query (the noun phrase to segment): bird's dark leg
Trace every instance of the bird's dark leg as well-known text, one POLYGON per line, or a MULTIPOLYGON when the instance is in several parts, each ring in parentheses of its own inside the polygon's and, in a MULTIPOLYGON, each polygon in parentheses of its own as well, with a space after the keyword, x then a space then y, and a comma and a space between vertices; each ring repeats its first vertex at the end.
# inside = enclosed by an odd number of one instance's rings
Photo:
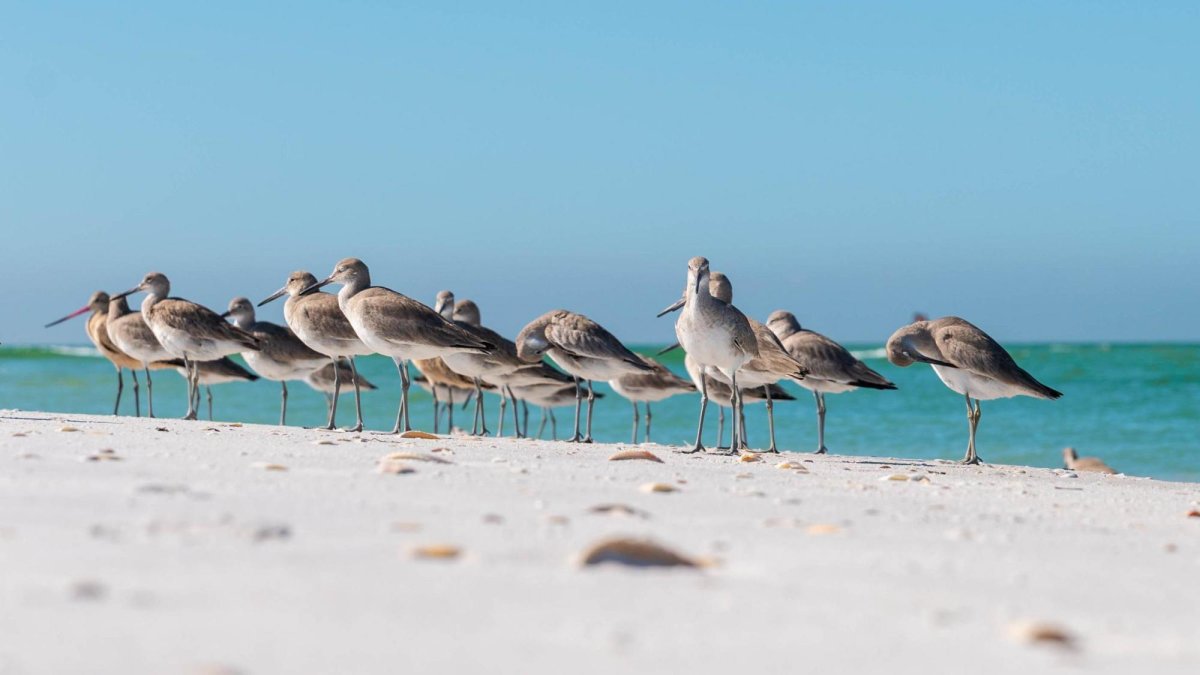
POLYGON ((719 414, 718 419, 718 433, 716 441, 716 449, 727 449, 727 446, 723 446, 723 439, 725 423, 725 411, 723 406, 718 405, 718 410, 719 414))
POLYGON ((433 433, 438 435, 440 422, 439 414, 440 410, 439 400, 437 392, 437 385, 435 384, 431 386, 431 393, 433 404, 433 433))
POLYGON ((500 385, 497 389, 500 396, 499 413, 499 420, 497 437, 503 437, 504 425, 504 420, 507 404, 507 394, 506 387, 500 385))
POLYGON ((524 437, 528 438, 529 434, 528 423, 529 425, 529 409, 526 399, 521 399, 523 423, 522 424, 524 437))
POLYGON ((824 440, 824 435, 826 408, 824 395, 817 391, 813 391, 816 402, 818 422, 818 448, 814 454, 827 454, 827 449, 824 440))
POLYGON ((338 400, 340 393, 340 388, 339 363, 337 357, 332 357, 331 361, 333 365, 334 381, 334 389, 330 405, 328 420, 325 429, 330 430, 336 429, 336 413, 338 400))
POLYGON ((454 434, 453 416, 454 400, 454 387, 448 387, 448 402, 445 408, 447 412, 447 434, 454 434))
POLYGON ((521 438, 525 435, 522 432, 518 417, 518 402, 513 391, 510 386, 506 385, 507 392, 512 404, 512 412, 515 438, 521 438))
POLYGON ((140 418, 140 398, 139 394, 140 388, 136 368, 131 368, 130 370, 133 381, 133 389, 135 401, 135 415, 140 418))
POLYGON ((633 410, 632 438, 631 443, 633 444, 637 444, 640 420, 637 401, 631 401, 633 410))
POLYGON ((403 431, 406 432, 411 430, 411 419, 409 411, 409 403, 408 398, 410 385, 411 383, 407 360, 403 360, 398 364, 402 386, 402 398, 401 407, 404 418, 403 431))
POLYGON ((968 394, 966 398, 968 412, 969 430, 969 439, 966 457, 960 462, 969 465, 976 465, 982 463, 977 454, 975 442, 977 429, 981 415, 980 404, 978 400, 974 400, 974 407, 972 407, 972 400, 968 394))
POLYGON ((211 386, 206 386, 206 395, 208 410, 208 418, 210 422, 214 420, 213 413, 213 399, 211 390, 211 386))
POLYGON ((195 408, 196 408, 193 385, 194 381, 192 372, 195 365, 184 355, 183 359, 184 363, 188 405, 188 409, 183 419, 188 420, 195 420, 197 416, 195 408))
POLYGON ((286 425, 286 417, 288 393, 286 382, 281 380, 281 407, 280 426, 286 425))
POLYGON ((150 371, 148 364, 144 364, 144 372, 146 381, 148 410, 148 416, 153 419, 155 416, 153 408, 152 389, 152 381, 150 371))
POLYGON ((357 372, 355 357, 352 356, 348 359, 350 364, 353 384, 356 408, 356 425, 348 431, 361 432, 364 427, 361 404, 361 398, 359 378, 357 372))
POLYGON ((651 410, 651 405, 648 400, 645 405, 645 433, 644 440, 647 444, 651 442, 651 419, 652 415, 651 410))
POLYGON ((586 431, 586 435, 582 441, 584 443, 593 443, 592 430, 592 424, 595 398, 592 379, 587 381, 588 389, 588 394, 587 398, 588 404, 586 431))
POLYGON ((123 390, 123 381, 122 368, 116 366, 116 372, 118 379, 118 386, 113 414, 115 416, 119 414, 119 405, 123 390))
POLYGON ((765 395, 770 437, 770 447, 766 450, 757 452, 769 453, 773 453, 777 454, 779 452, 776 446, 775 433, 775 428, 773 416, 773 401, 772 399, 770 385, 764 385, 763 390, 765 395))
POLYGON ((701 373, 700 382, 700 388, 701 398, 698 425, 696 439, 694 445, 691 449, 678 451, 688 454, 705 451, 705 449, 702 443, 702 437, 704 421, 707 408, 708 401, 706 381, 701 373))
POLYGON ((741 410, 740 405, 740 391, 736 382, 736 370, 731 373, 731 389, 732 393, 731 404, 732 428, 730 447, 730 452, 725 454, 736 454, 741 446, 741 427, 739 420, 741 410))
POLYGON ((573 376, 574 380, 576 400, 575 415, 574 432, 572 437, 566 440, 569 442, 579 442, 583 440, 580 431, 580 421, 582 405, 582 389, 580 384, 580 380, 577 376, 573 376))
POLYGON ((391 434, 400 434, 405 421, 404 414, 406 391, 404 384, 403 365, 403 361, 398 358, 393 358, 394 364, 401 382, 401 394, 395 424, 391 434))
POLYGON ((537 433, 535 438, 540 441, 543 435, 547 420, 547 409, 542 407, 541 412, 541 418, 537 433))
POLYGON ((552 408, 548 410, 552 428, 552 440, 557 440, 557 429, 556 416, 552 408))

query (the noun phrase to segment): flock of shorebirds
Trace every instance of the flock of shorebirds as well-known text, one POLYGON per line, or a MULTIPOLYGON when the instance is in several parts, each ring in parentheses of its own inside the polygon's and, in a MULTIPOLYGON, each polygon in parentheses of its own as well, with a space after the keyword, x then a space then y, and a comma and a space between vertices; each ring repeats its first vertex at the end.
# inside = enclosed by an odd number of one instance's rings
MULTIPOLYGON (((354 431, 363 430, 360 390, 376 388, 359 375, 354 357, 377 353, 393 359, 400 379, 401 395, 393 434, 411 430, 409 411, 410 362, 422 375, 416 380, 433 394, 435 434, 443 411, 452 430, 455 396, 463 403, 475 400, 471 434, 489 434, 484 417, 484 390, 500 395, 499 435, 510 403, 516 436, 528 436, 528 404, 543 409, 539 438, 554 407, 575 404, 574 442, 592 443, 593 381, 604 381, 633 404, 633 442, 639 435, 639 402, 645 405, 645 440, 650 440, 651 403, 688 392, 700 392, 700 410, 695 444, 681 452, 701 452, 706 405, 712 399, 732 412, 732 432, 727 453, 748 452, 743 409, 746 399, 766 401, 771 444, 764 452, 776 452, 772 401, 790 397, 777 383, 787 379, 813 392, 818 418, 817 453, 824 453, 825 395, 861 388, 892 390, 896 386, 828 337, 803 328, 791 312, 775 311, 764 325, 740 312, 733 303, 731 282, 700 256, 689 260, 683 296, 658 316, 681 309, 675 325, 678 346, 685 350, 688 381, 653 359, 633 353, 608 331, 582 314, 554 309, 531 321, 512 341, 483 326, 478 305, 442 290, 433 308, 385 287, 372 285, 367 265, 355 258, 342 259, 324 281, 304 271, 293 272, 282 287, 258 306, 288 295, 284 308, 286 326, 256 320, 254 306, 247 298, 234 298, 224 314, 170 295, 170 282, 164 274, 151 272, 134 288, 114 296, 95 292, 86 306, 48 326, 91 311, 87 326, 89 338, 118 371, 117 408, 123 388, 122 369, 132 370, 137 401, 137 369, 145 371, 149 414, 153 416, 151 369, 176 368, 188 379, 188 419, 197 419, 201 385, 262 377, 282 384, 281 424, 286 423, 287 382, 301 380, 329 396, 328 429, 335 429, 338 397, 347 378, 353 386, 357 415, 354 431), (140 312, 129 309, 127 295, 145 292, 140 312), (257 376, 227 358, 239 352, 257 376), (336 296, 319 290, 332 283, 342 286, 336 296), (583 399, 587 401, 586 423, 580 423, 583 399), (522 425, 518 403, 525 409, 522 425)), ((930 365, 945 385, 966 398, 970 440, 963 463, 979 463, 974 441, 980 417, 980 401, 1021 395, 1054 400, 1062 395, 1024 371, 995 339, 961 318, 947 317, 931 321, 919 320, 897 330, 885 345, 888 361, 903 368, 919 361, 930 365)))

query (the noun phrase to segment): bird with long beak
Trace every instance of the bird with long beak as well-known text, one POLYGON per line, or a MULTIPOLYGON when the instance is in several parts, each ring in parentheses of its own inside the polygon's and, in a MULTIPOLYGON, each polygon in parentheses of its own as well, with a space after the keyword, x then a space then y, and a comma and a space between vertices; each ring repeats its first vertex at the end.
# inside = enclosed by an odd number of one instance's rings
POLYGON ((516 339, 517 354, 522 360, 532 363, 537 362, 547 355, 564 371, 574 378, 576 389, 576 408, 574 433, 569 442, 593 443, 591 430, 595 396, 593 380, 609 381, 629 373, 648 372, 653 370, 602 326, 583 315, 565 310, 552 310, 532 321, 521 330, 516 339), (580 435, 580 417, 582 401, 582 380, 587 382, 588 404, 586 435, 580 435))
POLYGON ((258 339, 260 349, 246 351, 241 354, 248 364, 257 374, 266 379, 279 382, 281 386, 281 404, 280 425, 286 424, 287 401, 288 395, 287 380, 303 380, 312 372, 328 364, 326 357, 306 346, 288 327, 256 319, 254 306, 247 298, 239 297, 232 300, 222 318, 230 318, 236 326, 258 339))
POLYGON ((183 366, 188 383, 188 410, 183 419, 197 420, 199 392, 199 371, 194 365, 199 362, 215 361, 231 354, 258 349, 258 339, 228 323, 217 313, 203 306, 183 299, 169 297, 171 283, 163 273, 151 272, 135 287, 115 296, 119 299, 141 291, 147 294, 141 306, 142 317, 167 353, 183 360, 183 366))
MULTIPOLYGON (((751 327, 757 344, 758 354, 743 365, 739 372, 741 390, 752 390, 760 388, 766 402, 770 443, 766 452, 777 453, 773 413, 774 407, 772 394, 774 390, 769 386, 787 378, 800 384, 809 372, 807 366, 789 353, 774 333, 764 324, 748 316, 746 320, 751 327)), ((719 272, 711 272, 708 285, 711 296, 716 300, 729 306, 733 303, 732 283, 727 276, 719 272)), ((724 377, 718 369, 710 367, 706 371, 708 376, 719 379, 724 377)), ((678 302, 662 312, 660 316, 678 307, 682 304, 678 302)), ((745 430, 742 426, 742 441, 745 441, 745 430)), ((724 379, 725 384, 731 384, 728 379, 724 379)))
POLYGON ((901 328, 890 337, 886 345, 887 358, 896 366, 906 367, 916 362, 929 364, 946 387, 965 396, 969 426, 969 441, 963 464, 980 464, 975 445, 976 433, 981 414, 979 401, 1012 397, 1021 395, 1045 399, 1059 399, 1063 394, 1043 384, 1020 367, 1006 350, 985 332, 963 319, 951 316, 931 321, 918 321, 901 328))
MULTIPOLYGON (((349 431, 356 432, 363 430, 360 382, 355 357, 371 354, 372 350, 363 343, 340 308, 336 296, 316 290, 317 278, 307 271, 299 270, 290 274, 285 285, 269 297, 258 303, 259 307, 285 295, 289 296, 284 306, 285 322, 300 340, 311 349, 329 358, 335 365, 344 357, 349 363, 350 376, 354 387, 357 422, 349 431)), ((331 369, 334 393, 325 430, 334 430, 338 399, 340 394, 343 368, 339 366, 331 369)))
MULTIPOLYGON (((111 298, 105 291, 96 291, 89 298, 86 305, 61 318, 46 324, 44 328, 49 328, 91 311, 85 326, 85 331, 89 339, 104 358, 110 361, 116 369, 118 380, 116 399, 114 404, 113 415, 117 415, 123 391, 123 369, 130 369, 134 382, 135 413, 140 417, 140 403, 138 397, 139 387, 136 371, 142 364, 127 354, 114 344, 107 333, 106 326, 111 298)), ((121 298, 115 299, 124 302, 121 298)))
POLYGON ((486 353, 494 349, 494 345, 479 339, 443 317, 430 307, 390 289, 372 285, 368 266, 356 258, 347 258, 338 262, 330 276, 305 290, 314 290, 334 283, 342 285, 337 297, 339 306, 361 340, 370 349, 393 359, 401 381, 401 396, 393 434, 411 430, 408 408, 408 393, 411 382, 408 367, 409 360, 441 357, 462 352, 486 353))

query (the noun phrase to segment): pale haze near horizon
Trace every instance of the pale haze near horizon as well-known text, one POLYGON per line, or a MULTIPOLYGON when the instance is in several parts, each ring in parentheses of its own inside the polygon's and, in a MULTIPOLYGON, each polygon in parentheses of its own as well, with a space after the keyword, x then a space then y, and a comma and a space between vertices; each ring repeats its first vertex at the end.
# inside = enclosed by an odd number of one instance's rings
MULTIPOLYGON (((82 342, 82 326, 40 327, 81 305, 92 290, 124 291, 151 269, 169 274, 175 294, 221 309, 235 294, 262 300, 298 267, 324 277, 340 257, 357 256, 369 263, 374 281, 429 303, 443 287, 480 302, 485 323, 510 335, 543 311, 561 306, 590 315, 628 342, 670 342, 673 322, 653 315, 680 295, 689 257, 702 254, 732 278, 738 307, 761 319, 777 307, 794 311, 804 324, 844 341, 880 343, 915 312, 962 315, 1004 341, 1143 341, 1200 339, 1195 267, 1200 258, 1200 8, 1192 3, 928 4, 921 7, 825 4, 706 7, 691 3, 491 6, 395 8, 369 2, 344 5, 207 3, 188 7, 68 3, 7 7, 0 31, 0 219, 7 292, 0 301, 0 343, 82 342)), ((260 314, 281 321, 281 302, 260 314)))

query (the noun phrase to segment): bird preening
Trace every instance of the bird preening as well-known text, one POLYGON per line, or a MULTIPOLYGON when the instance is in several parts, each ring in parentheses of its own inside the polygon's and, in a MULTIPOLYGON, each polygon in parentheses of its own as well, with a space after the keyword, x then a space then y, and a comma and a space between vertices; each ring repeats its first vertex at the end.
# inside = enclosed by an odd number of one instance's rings
MULTIPOLYGON (((348 431, 363 430, 361 392, 377 389, 359 374, 356 357, 378 353, 394 360, 401 391, 392 434, 412 430, 408 393, 414 381, 433 396, 435 434, 443 414, 452 433, 454 405, 474 405, 469 434, 489 435, 484 393, 500 396, 496 433, 502 436, 510 404, 513 435, 528 438, 529 405, 541 410, 540 439, 548 419, 557 438, 556 407, 575 405, 571 442, 592 443, 597 380, 633 404, 632 443, 641 433, 639 403, 644 405, 644 441, 651 441, 651 403, 696 391, 700 401, 695 441, 679 452, 704 452, 704 423, 710 399, 720 407, 716 452, 777 452, 774 402, 796 398, 779 384, 788 381, 813 393, 817 416, 816 453, 828 452, 825 440, 826 395, 862 389, 894 390, 898 387, 832 339, 802 326, 794 313, 777 309, 762 324, 734 305, 732 281, 701 256, 688 260, 683 295, 658 316, 679 310, 673 347, 685 350, 686 379, 650 356, 634 353, 609 331, 583 314, 561 309, 548 311, 529 322, 512 340, 485 326, 479 304, 442 290, 432 306, 373 283, 368 265, 356 258, 343 258, 323 280, 306 271, 296 271, 258 307, 285 296, 284 325, 258 320, 253 302, 244 297, 233 298, 224 314, 170 294, 171 283, 163 273, 150 272, 134 287, 119 294, 93 293, 86 305, 47 326, 90 312, 85 331, 99 352, 115 366, 118 382, 114 414, 119 410, 126 369, 133 375, 136 414, 140 415, 138 369, 145 373, 148 415, 154 416, 150 371, 171 368, 181 371, 188 385, 186 420, 199 418, 201 385, 206 388, 211 420, 213 383, 263 379, 280 383, 280 425, 287 423, 288 382, 302 381, 328 397, 327 430, 335 430, 338 397, 353 388, 357 421, 348 431), (747 400, 766 404, 769 442, 766 448, 751 451, 743 413, 747 400), (725 409, 731 410, 729 446, 723 445, 725 409), (145 293, 139 311, 129 309, 128 296, 145 293), (249 370, 228 358, 240 353, 249 370), (336 295, 321 289, 338 285, 336 295)), ((1017 396, 1056 399, 1063 395, 1025 372, 999 343, 965 319, 948 317, 932 320, 920 316, 891 335, 885 349, 888 362, 899 367, 927 363, 946 387, 965 397, 969 438, 963 463, 977 465, 976 434, 981 416, 980 401, 1017 396)), ((1087 464, 1069 451, 1067 464, 1087 464)))

